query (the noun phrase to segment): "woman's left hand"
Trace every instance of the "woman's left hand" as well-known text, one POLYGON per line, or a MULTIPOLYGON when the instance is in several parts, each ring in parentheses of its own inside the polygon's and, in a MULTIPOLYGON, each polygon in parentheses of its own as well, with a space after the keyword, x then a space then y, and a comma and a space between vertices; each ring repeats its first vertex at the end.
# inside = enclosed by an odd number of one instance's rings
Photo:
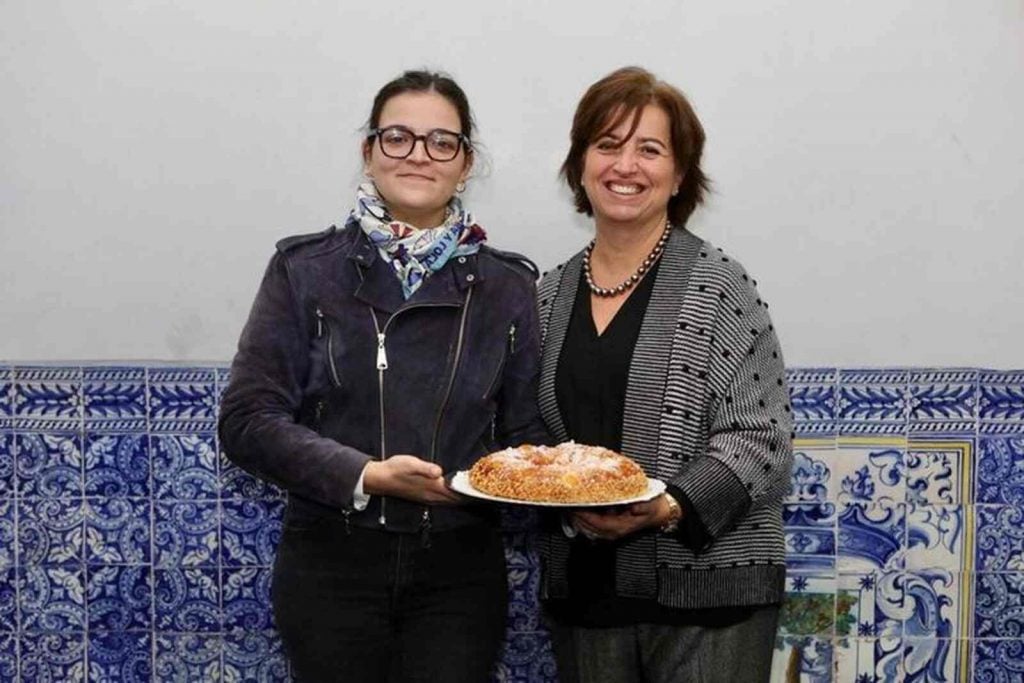
POLYGON ((573 525, 588 538, 604 540, 616 540, 647 528, 662 526, 671 513, 666 502, 660 496, 652 500, 600 512, 589 510, 576 510, 571 515, 573 525))

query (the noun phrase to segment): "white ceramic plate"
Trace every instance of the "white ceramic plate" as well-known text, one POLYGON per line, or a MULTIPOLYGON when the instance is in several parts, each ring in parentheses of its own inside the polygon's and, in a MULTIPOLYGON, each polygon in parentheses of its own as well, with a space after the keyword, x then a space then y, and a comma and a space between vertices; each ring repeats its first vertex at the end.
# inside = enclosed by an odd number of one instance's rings
POLYGON ((651 500, 665 491, 666 486, 664 482, 656 479, 648 478, 648 487, 647 491, 638 496, 612 502, 590 503, 573 503, 539 502, 506 498, 495 496, 478 491, 470 483, 467 471, 459 471, 453 477, 450 485, 453 490, 461 494, 475 498, 505 504, 524 505, 540 507, 560 507, 569 508, 592 507, 604 507, 616 505, 621 505, 651 500))

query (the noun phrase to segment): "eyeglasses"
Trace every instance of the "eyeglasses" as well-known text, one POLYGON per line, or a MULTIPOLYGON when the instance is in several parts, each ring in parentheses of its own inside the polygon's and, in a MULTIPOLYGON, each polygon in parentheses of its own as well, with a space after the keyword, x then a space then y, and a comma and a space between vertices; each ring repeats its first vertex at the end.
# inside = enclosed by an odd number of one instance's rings
POLYGON ((423 135, 417 135, 404 126, 395 125, 384 128, 376 128, 369 131, 367 139, 377 138, 382 153, 389 158, 398 159, 407 158, 413 151, 417 141, 422 141, 428 157, 434 161, 445 162, 453 160, 458 154, 463 144, 468 150, 471 144, 465 135, 442 129, 434 129, 423 135))

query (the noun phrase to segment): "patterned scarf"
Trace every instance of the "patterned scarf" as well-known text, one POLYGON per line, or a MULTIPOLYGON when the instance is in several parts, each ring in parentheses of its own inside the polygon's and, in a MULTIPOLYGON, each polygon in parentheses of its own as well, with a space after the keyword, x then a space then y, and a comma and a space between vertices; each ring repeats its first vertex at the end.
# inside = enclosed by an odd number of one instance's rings
POLYGON ((358 187, 356 207, 351 214, 351 219, 358 221, 363 231, 391 266, 402 285, 404 297, 408 300, 430 274, 441 269, 452 256, 475 254, 486 239, 486 234, 482 227, 475 223, 470 213, 464 210, 457 196, 453 196, 448 205, 445 220, 439 227, 423 229, 393 219, 372 183, 364 183, 358 187))

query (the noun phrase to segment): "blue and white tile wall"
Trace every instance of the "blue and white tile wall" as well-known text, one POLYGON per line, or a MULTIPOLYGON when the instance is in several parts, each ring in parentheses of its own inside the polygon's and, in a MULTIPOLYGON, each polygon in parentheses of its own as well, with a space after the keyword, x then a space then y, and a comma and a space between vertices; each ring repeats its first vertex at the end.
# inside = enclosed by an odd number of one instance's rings
MULTIPOLYGON (((290 677, 268 606, 270 574, 285 494, 241 472, 220 456, 215 427, 217 404, 228 375, 224 367, 0 367, 0 681, 286 681, 290 677)), ((977 370, 866 370, 825 368, 789 372, 797 424, 796 462, 785 513, 789 574, 773 675, 777 681, 1024 681, 1024 373, 977 370)), ((531 514, 520 509, 506 516, 511 603, 507 641, 494 677, 498 681, 556 681, 550 643, 538 617, 536 594, 539 577, 531 514)))

